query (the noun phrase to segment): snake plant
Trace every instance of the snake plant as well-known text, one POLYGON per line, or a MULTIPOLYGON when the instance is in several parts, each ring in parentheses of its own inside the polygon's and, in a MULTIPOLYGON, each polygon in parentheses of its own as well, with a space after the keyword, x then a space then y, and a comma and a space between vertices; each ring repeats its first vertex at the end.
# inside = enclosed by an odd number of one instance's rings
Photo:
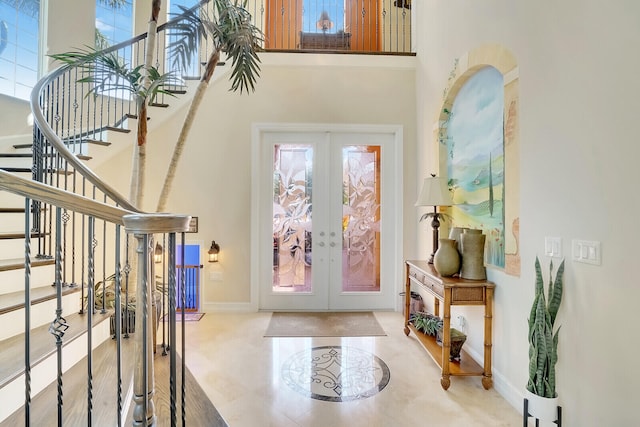
POLYGON ((555 320, 562 299, 563 285, 564 259, 557 270, 555 280, 552 279, 553 263, 550 263, 550 267, 548 291, 548 296, 545 300, 543 279, 539 260, 536 257, 535 266, 536 274, 535 295, 528 321, 529 325, 529 378, 527 386, 527 390, 541 397, 556 398, 556 376, 555 367, 557 360, 557 352, 559 327, 554 331, 555 320))

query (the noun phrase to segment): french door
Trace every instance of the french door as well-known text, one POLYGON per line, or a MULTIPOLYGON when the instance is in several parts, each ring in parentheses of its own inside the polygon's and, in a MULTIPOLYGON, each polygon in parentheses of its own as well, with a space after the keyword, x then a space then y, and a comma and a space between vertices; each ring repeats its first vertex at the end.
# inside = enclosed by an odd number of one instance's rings
POLYGON ((395 225, 399 203, 395 203, 395 134, 388 132, 344 132, 264 132, 260 140, 259 221, 259 308, 270 310, 354 310, 394 308, 396 253, 395 225))

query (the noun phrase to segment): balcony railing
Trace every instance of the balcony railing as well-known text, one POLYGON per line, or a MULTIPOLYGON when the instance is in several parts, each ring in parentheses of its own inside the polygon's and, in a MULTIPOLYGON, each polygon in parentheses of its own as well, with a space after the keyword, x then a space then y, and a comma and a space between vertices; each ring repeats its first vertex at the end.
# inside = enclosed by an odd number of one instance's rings
POLYGON ((408 54, 412 52, 411 41, 412 26, 411 19, 411 1, 404 0, 248 0, 247 9, 255 19, 255 25, 263 31, 265 37, 264 46, 265 50, 285 51, 312 51, 393 54, 408 54))

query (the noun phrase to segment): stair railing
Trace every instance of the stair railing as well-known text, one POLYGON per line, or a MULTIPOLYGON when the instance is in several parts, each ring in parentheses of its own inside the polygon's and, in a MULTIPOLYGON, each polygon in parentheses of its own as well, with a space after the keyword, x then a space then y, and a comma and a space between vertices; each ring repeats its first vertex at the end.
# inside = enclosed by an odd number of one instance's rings
MULTIPOLYGON (((138 356, 134 378, 133 416, 135 425, 150 425, 155 416, 152 398, 154 389, 153 356, 155 349, 155 330, 160 314, 149 314, 157 302, 151 297, 156 289, 152 247, 155 233, 170 241, 166 244, 167 256, 175 260, 176 232, 185 232, 185 216, 143 213, 83 163, 90 158, 92 148, 110 144, 106 137, 108 132, 126 132, 126 120, 136 118, 135 100, 124 90, 116 89, 93 95, 91 83, 80 81, 84 77, 81 64, 54 69, 35 85, 31 98, 31 107, 34 119, 32 181, 1 173, 0 188, 26 197, 25 229, 30 230, 26 235, 36 236, 36 257, 56 258, 55 281, 59 304, 50 330, 55 337, 60 359, 65 327, 61 306, 62 287, 81 286, 82 314, 87 314, 88 334, 91 338, 92 317, 97 307, 95 303, 96 283, 104 296, 107 277, 115 276, 114 337, 117 341, 119 362, 121 338, 127 338, 131 332, 128 318, 129 302, 135 298, 130 294, 130 283, 137 283, 135 322, 139 331, 134 336, 138 356), (131 262, 128 248, 135 246, 137 262, 131 262), (121 240, 121 229, 124 225, 127 237, 121 240), (124 304, 119 300, 124 289, 124 304), (137 265, 137 271, 130 270, 137 265)), ((163 355, 169 349, 175 349, 176 301, 176 280, 175 267, 162 274, 163 291, 168 297, 168 307, 162 306, 162 314, 169 313, 169 323, 162 321, 163 355), (165 323, 169 330, 168 342, 165 346, 165 323)), ((172 29, 182 18, 178 17, 158 27, 158 46, 155 53, 155 67, 162 73, 185 74, 186 70, 176 69, 176 63, 168 61, 172 29)), ((113 46, 102 52, 113 52, 132 69, 144 62, 146 33, 113 46)), ((176 371, 175 351, 171 351, 170 369, 172 426, 176 419, 176 395, 175 384, 179 383, 176 371)), ((25 238, 25 307, 30 307, 30 270, 31 238, 25 238)), ((27 349, 25 359, 25 413, 28 420, 30 397, 30 362, 27 349)), ((122 396, 122 378, 118 377, 118 425, 122 425, 122 411, 128 407, 122 396)), ((61 366, 59 362, 58 383, 58 411, 61 418, 63 397, 61 366)), ((208 57, 211 46, 201 42, 196 63, 208 57)), ((92 379, 89 373, 87 418, 91 420, 92 379)), ((210 8, 210 0, 203 0, 194 8, 210 8)), ((29 309, 26 309, 25 330, 29 331, 29 309)), ((164 106, 165 98, 155 100, 157 105, 164 106)), ((91 367, 91 343, 87 355, 91 367)), ((101 311, 106 313, 103 297, 101 311)), ((185 393, 183 377, 182 401, 185 393)), ((30 340, 27 331, 26 348, 30 340)))
MULTIPOLYGON (((122 425, 126 417, 123 390, 121 341, 123 337, 121 326, 120 296, 123 283, 120 275, 122 254, 121 227, 128 234, 134 235, 137 241, 137 282, 135 351, 131 357, 135 357, 133 396, 134 406, 132 410, 134 425, 154 425, 156 415, 153 399, 155 384, 153 372, 155 342, 153 333, 158 319, 156 312, 152 313, 155 278, 153 256, 154 234, 168 235, 167 256, 176 263, 176 235, 180 233, 184 243, 184 234, 188 229, 190 216, 169 214, 145 214, 110 205, 45 184, 22 178, 0 169, 0 189, 25 197, 26 207, 33 200, 53 207, 55 227, 55 281, 57 308, 49 330, 55 339, 57 362, 57 425, 64 425, 64 387, 62 365, 62 351, 65 333, 68 327, 62 311, 62 211, 71 212, 86 218, 88 239, 93 239, 96 219, 114 225, 112 248, 115 277, 115 327, 114 336, 117 347, 117 399, 116 406, 118 425, 122 425)), ((92 355, 93 342, 92 337, 93 315, 96 311, 95 296, 95 253, 93 245, 87 245, 88 274, 86 311, 87 317, 87 421, 92 426, 94 392, 93 388, 92 355)), ((31 253, 29 236, 25 240, 25 399, 24 407, 25 425, 30 425, 31 410, 30 309, 31 304, 30 289, 31 253)), ((176 348, 175 324, 176 320, 176 290, 182 286, 176 283, 176 276, 174 271, 168 278, 169 321, 174 327, 170 328, 169 347, 176 348)), ((172 352, 170 367, 170 397, 173 426, 177 415, 177 395, 174 385, 178 380, 175 352, 172 352)), ((25 212, 25 227, 29 227, 30 214, 25 212)), ((184 403, 184 386, 181 397, 184 403)))

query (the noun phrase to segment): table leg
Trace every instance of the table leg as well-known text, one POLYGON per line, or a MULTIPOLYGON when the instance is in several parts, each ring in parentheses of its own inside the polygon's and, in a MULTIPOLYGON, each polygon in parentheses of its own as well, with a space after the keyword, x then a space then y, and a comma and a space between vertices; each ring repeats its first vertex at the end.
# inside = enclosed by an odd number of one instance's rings
POLYGON ((488 390, 492 387, 492 311, 493 297, 494 289, 487 287, 486 290, 485 311, 484 328, 484 369, 482 381, 483 387, 488 390))
POLYGON ((405 297, 404 306, 405 310, 404 311, 405 315, 404 324, 404 333, 407 337, 410 332, 409 326, 408 328, 409 322, 410 314, 411 290, 409 274, 409 265, 405 263, 405 297))
POLYGON ((443 319, 442 342, 442 374, 441 385, 444 390, 448 389, 450 385, 450 343, 451 339, 450 328, 450 304, 452 296, 452 292, 451 288, 446 288, 444 296, 443 319))

